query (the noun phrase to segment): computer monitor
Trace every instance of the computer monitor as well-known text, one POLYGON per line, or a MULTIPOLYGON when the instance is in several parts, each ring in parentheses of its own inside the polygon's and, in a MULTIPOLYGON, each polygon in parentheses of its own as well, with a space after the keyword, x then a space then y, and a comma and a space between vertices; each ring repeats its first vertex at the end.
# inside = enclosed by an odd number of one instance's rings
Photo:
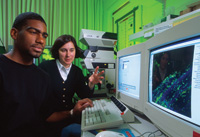
POLYGON ((144 68, 143 69, 144 58, 143 53, 144 55, 144 44, 138 44, 118 51, 117 56, 117 65, 116 84, 116 97, 125 104, 131 109, 141 113, 143 113, 143 82, 142 84, 143 79, 143 75, 142 71, 144 68))
POLYGON ((182 136, 189 137, 200 136, 200 106, 199 108, 200 100, 200 26, 199 28, 200 17, 196 17, 174 27, 152 38, 146 42, 145 52, 146 56, 146 70, 144 73, 147 78, 144 82, 145 86, 145 94, 144 113, 157 127, 163 131, 166 135, 176 137, 182 136))

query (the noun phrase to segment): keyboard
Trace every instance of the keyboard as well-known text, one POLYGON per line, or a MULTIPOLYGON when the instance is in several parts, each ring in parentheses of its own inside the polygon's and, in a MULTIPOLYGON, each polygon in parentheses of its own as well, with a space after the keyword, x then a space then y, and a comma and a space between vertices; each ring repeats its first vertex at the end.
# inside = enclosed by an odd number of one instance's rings
POLYGON ((93 101, 94 106, 93 107, 89 107, 82 111, 82 116, 81 127, 82 131, 92 130, 99 129, 112 128, 117 127, 124 123, 123 119, 120 114, 126 110, 126 107, 116 99, 116 98, 112 96, 111 98, 102 99, 96 100, 93 101))

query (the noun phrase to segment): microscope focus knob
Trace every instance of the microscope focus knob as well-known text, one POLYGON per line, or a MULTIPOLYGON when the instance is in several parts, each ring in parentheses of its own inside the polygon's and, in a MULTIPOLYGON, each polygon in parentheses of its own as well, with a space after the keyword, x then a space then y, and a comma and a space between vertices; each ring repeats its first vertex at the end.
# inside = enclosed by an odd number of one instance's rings
POLYGON ((94 59, 96 57, 96 53, 92 53, 91 55, 94 59))

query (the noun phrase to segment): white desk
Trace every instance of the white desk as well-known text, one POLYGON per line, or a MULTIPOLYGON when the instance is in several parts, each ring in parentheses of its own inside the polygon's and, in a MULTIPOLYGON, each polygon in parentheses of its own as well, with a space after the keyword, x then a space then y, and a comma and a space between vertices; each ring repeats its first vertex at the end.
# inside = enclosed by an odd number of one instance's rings
MULTIPOLYGON (((135 116, 137 120, 135 123, 127 123, 126 125, 126 123, 120 126, 119 128, 127 128, 131 129, 132 133, 136 136, 140 136, 142 134, 146 132, 153 132, 158 130, 153 124, 146 120, 136 115, 135 116)), ((89 132, 82 132, 82 133, 81 137, 95 137, 95 135, 89 132)), ((167 136, 163 135, 160 136, 161 132, 156 132, 155 135, 156 136, 162 137, 166 137, 167 136)), ((148 137, 149 134, 144 134, 143 137, 148 137)))

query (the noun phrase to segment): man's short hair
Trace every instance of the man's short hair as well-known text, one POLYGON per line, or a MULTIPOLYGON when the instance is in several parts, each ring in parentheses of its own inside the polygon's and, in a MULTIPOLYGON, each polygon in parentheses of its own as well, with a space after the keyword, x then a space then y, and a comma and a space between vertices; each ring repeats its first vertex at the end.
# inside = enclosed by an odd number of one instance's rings
POLYGON ((46 23, 42 16, 36 13, 32 12, 26 12, 24 13, 23 13, 17 16, 14 22, 12 27, 17 28, 15 29, 21 30, 23 26, 25 26, 26 25, 28 20, 38 20, 42 22, 46 25, 46 23))

